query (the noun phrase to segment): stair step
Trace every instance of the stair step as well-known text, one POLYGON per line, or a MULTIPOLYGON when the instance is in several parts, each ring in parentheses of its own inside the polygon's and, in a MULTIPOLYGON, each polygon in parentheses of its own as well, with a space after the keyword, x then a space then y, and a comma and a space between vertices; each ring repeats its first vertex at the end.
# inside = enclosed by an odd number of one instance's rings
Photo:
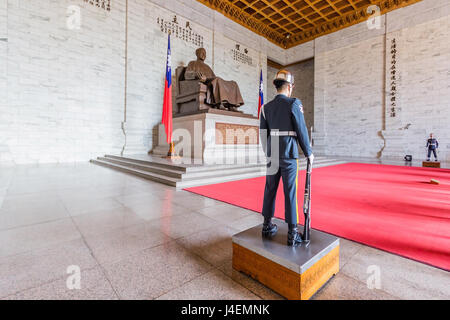
POLYGON ((185 172, 178 170, 170 169, 152 165, 153 164, 139 164, 139 163, 121 160, 115 158, 99 157, 98 160, 105 162, 109 162, 115 164, 139 170, 150 172, 167 176, 179 179, 182 179, 185 172))
MULTIPOLYGON (((188 173, 194 172, 211 171, 220 171, 226 169, 246 168, 253 167, 259 167, 265 164, 260 163, 248 164, 230 164, 206 165, 188 165, 169 163, 164 163, 153 160, 147 160, 137 159, 130 157, 125 156, 105 155, 104 158, 109 158, 145 165, 151 165, 156 167, 160 167, 169 169, 182 171, 188 173)), ((157 159, 157 157, 154 158, 157 159)))
POLYGON ((239 167, 222 170, 201 171, 189 173, 184 173, 181 171, 168 169, 151 165, 152 164, 148 164, 144 165, 133 162, 126 161, 113 158, 100 157, 97 159, 104 162, 108 162, 133 169, 135 169, 155 173, 160 175, 167 176, 179 179, 185 181, 204 178, 211 177, 219 177, 227 175, 242 174, 252 172, 260 172, 265 166, 263 165, 257 166, 239 167))
MULTIPOLYGON (((186 167, 143 160, 126 157, 112 156, 104 156, 90 162, 127 173, 139 176, 143 178, 161 183, 178 188, 186 188, 238 180, 260 177, 265 175, 265 165, 261 164, 241 165, 229 165, 209 166, 197 167, 191 167, 195 170, 186 170, 186 167)), ((321 157, 315 158, 314 168, 324 167, 334 165, 344 164, 346 161, 321 157)), ((298 169, 306 170, 306 162, 303 158, 298 169)))
POLYGON ((146 179, 162 183, 171 186, 176 187, 177 183, 179 179, 174 178, 146 171, 135 169, 120 165, 109 162, 98 160, 91 160, 92 163, 111 168, 123 172, 128 173, 139 176, 146 179))
POLYGON ((236 175, 232 175, 210 178, 200 179, 188 181, 182 181, 177 184, 177 188, 181 189, 194 187, 201 186, 210 185, 227 182, 233 181, 240 180, 255 178, 264 176, 264 172, 260 171, 255 172, 236 175))
POLYGON ((208 184, 213 184, 228 181, 251 178, 256 177, 263 175, 263 171, 260 169, 256 170, 252 170, 248 172, 236 174, 229 174, 223 175, 223 171, 221 175, 209 176, 205 176, 195 179, 183 179, 183 180, 172 177, 170 177, 156 173, 110 162, 97 159, 90 162, 100 165, 121 171, 122 172, 128 173, 139 176, 146 179, 156 181, 161 183, 179 188, 184 188, 192 186, 196 186, 208 184))
POLYGON ((165 163, 162 163, 154 161, 137 159, 131 157, 110 155, 109 156, 108 154, 103 157, 105 158, 109 158, 117 160, 125 161, 134 163, 144 165, 152 164, 153 166, 158 167, 169 169, 183 171, 181 172, 186 172, 187 168, 181 165, 165 163))
POLYGON ((223 177, 233 175, 261 172, 265 167, 266 166, 252 167, 245 167, 233 169, 213 170, 214 171, 202 172, 188 173, 184 175, 183 175, 182 181, 187 181, 206 178, 223 177))

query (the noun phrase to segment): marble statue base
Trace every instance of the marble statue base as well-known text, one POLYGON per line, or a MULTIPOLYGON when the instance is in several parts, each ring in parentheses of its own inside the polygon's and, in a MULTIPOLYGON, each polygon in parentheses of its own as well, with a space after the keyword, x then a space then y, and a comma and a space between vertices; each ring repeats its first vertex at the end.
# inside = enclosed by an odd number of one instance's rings
MULTIPOLYGON (((234 112, 213 109, 209 109, 173 117, 173 140, 176 154, 184 159, 190 159, 197 164, 231 164, 263 162, 265 158, 259 139, 259 119, 253 116, 234 112)), ((166 155, 169 149, 169 145, 166 141, 165 127, 161 124, 158 129, 158 145, 151 152, 156 155, 166 155)))

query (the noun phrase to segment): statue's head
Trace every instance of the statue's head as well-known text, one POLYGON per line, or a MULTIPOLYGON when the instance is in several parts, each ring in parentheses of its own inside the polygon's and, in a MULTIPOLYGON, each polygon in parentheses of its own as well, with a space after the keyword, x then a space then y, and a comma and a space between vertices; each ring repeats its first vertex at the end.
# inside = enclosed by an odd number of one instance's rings
POLYGON ((206 57, 206 50, 204 48, 200 48, 196 50, 196 55, 199 60, 204 61, 205 61, 206 57))
POLYGON ((433 139, 434 135, 433 133, 430 133, 430 138, 433 139))

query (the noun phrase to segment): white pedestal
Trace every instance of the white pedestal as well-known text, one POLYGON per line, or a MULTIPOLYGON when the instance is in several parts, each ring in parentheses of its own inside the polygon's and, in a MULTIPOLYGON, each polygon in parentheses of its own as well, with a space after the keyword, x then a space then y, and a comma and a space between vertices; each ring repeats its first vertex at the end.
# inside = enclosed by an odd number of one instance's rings
MULTIPOLYGON (((185 159, 192 159, 194 163, 205 164, 234 164, 263 162, 265 158, 259 139, 259 119, 252 116, 239 114, 212 109, 205 112, 179 117, 173 119, 173 141, 175 144, 175 153, 185 159)), ((159 127, 158 138, 158 146, 153 149, 152 153, 158 155, 166 155, 169 149, 169 146, 166 140, 165 127, 161 124, 159 127)))

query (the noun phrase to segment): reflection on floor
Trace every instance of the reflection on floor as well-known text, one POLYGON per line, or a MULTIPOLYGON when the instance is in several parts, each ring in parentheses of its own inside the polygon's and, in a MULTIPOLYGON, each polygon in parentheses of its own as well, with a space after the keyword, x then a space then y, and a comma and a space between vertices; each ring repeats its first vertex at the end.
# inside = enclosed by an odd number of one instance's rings
MULTIPOLYGON (((262 219, 259 214, 122 173, 89 164, 53 165, 1 167, 0 176, 0 299, 282 299, 277 294, 231 268, 231 235, 261 223, 262 219), (72 273, 71 265, 81 269, 81 290, 67 290, 67 279, 72 273)), ((342 239, 341 244, 341 271, 313 299, 450 299, 450 276, 447 272, 342 239), (380 270, 380 287, 371 289, 367 285, 373 283, 374 267, 380 270)))

